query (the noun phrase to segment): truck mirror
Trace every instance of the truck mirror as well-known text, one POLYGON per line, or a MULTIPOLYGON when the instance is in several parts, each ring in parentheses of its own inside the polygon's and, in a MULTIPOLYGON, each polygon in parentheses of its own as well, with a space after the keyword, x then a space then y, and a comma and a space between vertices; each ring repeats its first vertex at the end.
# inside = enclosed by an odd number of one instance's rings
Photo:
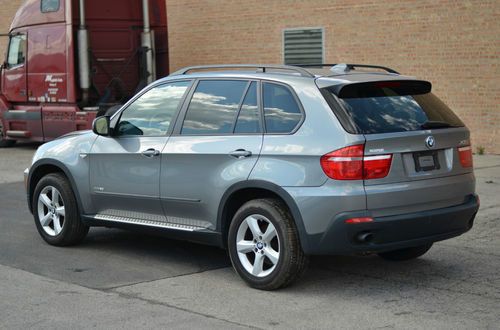
POLYGON ((103 136, 109 136, 110 130, 110 118, 107 116, 103 116, 96 118, 93 122, 92 129, 95 134, 103 136))

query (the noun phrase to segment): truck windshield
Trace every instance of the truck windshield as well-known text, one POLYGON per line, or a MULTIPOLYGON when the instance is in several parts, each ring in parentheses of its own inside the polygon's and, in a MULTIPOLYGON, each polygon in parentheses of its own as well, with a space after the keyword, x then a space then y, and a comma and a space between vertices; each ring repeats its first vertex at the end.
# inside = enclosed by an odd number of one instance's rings
MULTIPOLYGON (((371 92, 367 94, 365 86, 363 93, 356 94, 351 91, 347 97, 337 97, 343 108, 361 134, 389 133, 393 132, 412 131, 425 129, 440 128, 460 127, 464 126, 463 122, 437 97, 433 94, 429 92, 420 94, 418 91, 414 94, 406 88, 402 96, 396 88, 387 87, 377 88, 370 88, 371 92)), ((334 93, 331 89, 329 92, 334 93)))

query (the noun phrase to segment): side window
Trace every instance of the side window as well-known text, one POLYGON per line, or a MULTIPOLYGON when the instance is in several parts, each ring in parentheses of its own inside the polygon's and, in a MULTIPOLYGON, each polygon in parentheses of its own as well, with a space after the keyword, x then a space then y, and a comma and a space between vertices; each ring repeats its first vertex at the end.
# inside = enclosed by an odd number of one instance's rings
POLYGON ((191 81, 184 81, 169 83, 153 88, 138 98, 123 111, 115 130, 115 135, 122 136, 138 135, 141 136, 152 136, 165 135, 169 128, 173 117, 186 91, 191 83, 191 81))
POLYGON ((26 54, 26 35, 22 34, 13 35, 10 40, 8 53, 7 60, 7 66, 10 67, 16 66, 24 63, 26 54))
POLYGON ((263 83, 263 95, 264 113, 267 133, 288 133, 293 131, 302 118, 302 114, 298 105, 291 91, 286 86, 270 83, 263 83))
POLYGON ((181 131, 181 134, 201 134, 199 135, 232 133, 232 130, 243 94, 248 84, 248 81, 222 80, 207 80, 200 81, 192 98, 185 117, 181 131))
POLYGON ((60 0, 41 0, 41 12, 43 13, 56 12, 59 10, 60 4, 60 0))
POLYGON ((257 133, 261 132, 260 125, 260 120, 259 109, 257 101, 257 82, 252 82, 247 92, 244 100, 240 109, 235 128, 234 133, 257 133))

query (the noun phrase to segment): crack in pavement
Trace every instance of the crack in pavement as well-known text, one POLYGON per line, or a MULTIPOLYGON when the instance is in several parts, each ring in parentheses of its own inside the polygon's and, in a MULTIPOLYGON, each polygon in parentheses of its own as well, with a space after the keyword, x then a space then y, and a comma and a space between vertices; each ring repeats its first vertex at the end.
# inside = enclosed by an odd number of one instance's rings
POLYGON ((245 327, 251 329, 256 329, 263 330, 264 328, 248 325, 217 317, 212 315, 199 312, 195 311, 185 308, 159 301, 152 299, 145 298, 137 295, 138 294, 129 294, 117 291, 111 290, 112 291, 106 290, 97 290, 100 291, 107 292, 116 294, 120 297, 128 299, 134 299, 142 301, 152 305, 158 305, 171 308, 182 311, 194 314, 216 320, 220 321, 239 326, 245 327))
MULTIPOLYGON (((83 285, 61 280, 57 280, 44 275, 39 274, 19 268, 8 265, 0 264, 3 267, 28 273, 40 277, 44 280, 53 284, 62 283, 82 288, 93 291, 101 292, 107 294, 112 294, 125 299, 139 300, 148 304, 166 307, 192 314, 227 323, 232 325, 239 326, 251 329, 257 329, 262 330, 265 329, 221 318, 208 314, 203 313, 173 305, 152 299, 148 299, 135 294, 129 294, 114 290, 116 289, 103 289, 90 287, 83 285)), ((119 286, 117 288, 142 284, 156 281, 162 279, 157 279, 155 280, 139 282, 134 284, 119 286)), ((194 272, 188 274, 172 276, 171 278, 196 274, 203 273, 211 270, 202 270, 204 271, 194 272)), ((65 291, 60 291, 61 294, 68 293, 73 293, 73 292, 65 291)), ((221 269, 226 267, 216 268, 221 269)), ((164 279, 170 279, 168 277, 164 279)), ((74 292, 75 293, 79 294, 78 292, 74 292)))
POLYGON ((187 273, 170 276, 148 280, 131 283, 103 288, 94 288, 92 289, 107 291, 112 291, 118 289, 124 288, 141 284, 151 283, 157 281, 171 279, 186 276, 204 273, 206 272, 218 270, 226 268, 230 268, 230 266, 226 266, 222 267, 219 267, 208 269, 191 272, 187 273))

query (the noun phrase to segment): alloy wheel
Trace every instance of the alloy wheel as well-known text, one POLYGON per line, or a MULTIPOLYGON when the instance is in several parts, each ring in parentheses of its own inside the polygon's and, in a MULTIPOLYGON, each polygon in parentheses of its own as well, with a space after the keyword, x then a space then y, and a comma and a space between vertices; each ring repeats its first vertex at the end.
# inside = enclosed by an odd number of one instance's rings
POLYGON ((65 217, 65 208, 63 199, 58 189, 52 186, 46 186, 41 191, 38 198, 38 218, 44 231, 51 236, 57 236, 63 229, 65 217))
POLYGON ((246 271, 256 277, 265 277, 272 273, 279 261, 280 257, 280 243, 277 231, 275 227, 269 219, 262 215, 254 214, 245 218, 239 226, 236 237, 236 248, 239 260, 246 271))

